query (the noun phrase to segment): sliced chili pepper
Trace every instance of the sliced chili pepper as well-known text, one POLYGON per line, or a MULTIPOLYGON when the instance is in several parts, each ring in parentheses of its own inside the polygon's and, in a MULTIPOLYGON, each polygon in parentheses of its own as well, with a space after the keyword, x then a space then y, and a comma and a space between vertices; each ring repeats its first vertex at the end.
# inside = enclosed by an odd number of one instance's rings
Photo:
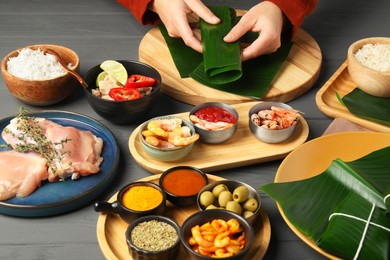
POLYGON ((127 88, 141 88, 150 87, 154 85, 156 81, 156 79, 142 75, 136 74, 132 75, 128 78, 128 79, 125 86, 127 88))
POLYGON ((109 92, 109 96, 116 101, 120 101, 137 99, 141 97, 141 96, 140 92, 136 89, 126 88, 112 88, 109 92))

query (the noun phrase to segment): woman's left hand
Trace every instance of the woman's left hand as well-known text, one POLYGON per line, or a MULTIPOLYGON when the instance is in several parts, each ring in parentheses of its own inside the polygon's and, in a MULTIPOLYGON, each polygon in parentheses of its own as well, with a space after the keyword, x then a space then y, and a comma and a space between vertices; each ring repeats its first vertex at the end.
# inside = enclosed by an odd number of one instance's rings
POLYGON ((271 2, 264 1, 251 8, 231 30, 224 38, 225 42, 233 42, 238 40, 246 33, 250 31, 259 33, 259 37, 251 44, 243 47, 242 54, 242 61, 248 60, 262 55, 275 52, 281 45, 281 36, 284 20, 283 13, 280 8, 271 2))

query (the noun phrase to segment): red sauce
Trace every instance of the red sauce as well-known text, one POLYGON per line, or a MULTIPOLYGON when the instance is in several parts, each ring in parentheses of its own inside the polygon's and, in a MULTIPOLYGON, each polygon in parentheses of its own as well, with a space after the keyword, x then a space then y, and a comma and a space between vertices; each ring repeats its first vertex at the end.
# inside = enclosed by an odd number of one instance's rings
POLYGON ((172 171, 164 177, 162 184, 166 191, 172 194, 182 196, 188 196, 193 195, 199 192, 206 184, 205 178, 198 173, 190 169, 178 169, 172 171))
POLYGON ((194 113, 197 117, 203 120, 205 120, 209 122, 223 122, 235 124, 236 123, 236 119, 231 113, 224 109, 219 107, 205 107, 200 109, 194 113))

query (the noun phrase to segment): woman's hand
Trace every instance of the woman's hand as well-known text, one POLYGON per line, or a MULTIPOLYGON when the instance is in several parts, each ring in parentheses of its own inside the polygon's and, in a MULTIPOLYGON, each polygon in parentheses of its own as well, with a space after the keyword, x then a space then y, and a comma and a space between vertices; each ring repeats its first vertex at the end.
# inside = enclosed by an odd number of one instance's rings
POLYGON ((281 46, 281 34, 284 21, 283 12, 274 4, 268 1, 264 1, 251 8, 231 30, 223 39, 227 42, 233 42, 238 40, 246 33, 250 31, 259 33, 259 37, 251 44, 243 48, 242 53, 242 59, 243 61, 274 52, 281 46))
POLYGON ((207 22, 211 24, 217 24, 221 20, 213 14, 200 0, 153 0, 149 5, 150 10, 158 14, 161 20, 167 29, 169 36, 178 38, 182 38, 186 45, 201 53, 202 51, 202 47, 199 28, 192 28, 187 18, 187 15, 194 13, 207 22))

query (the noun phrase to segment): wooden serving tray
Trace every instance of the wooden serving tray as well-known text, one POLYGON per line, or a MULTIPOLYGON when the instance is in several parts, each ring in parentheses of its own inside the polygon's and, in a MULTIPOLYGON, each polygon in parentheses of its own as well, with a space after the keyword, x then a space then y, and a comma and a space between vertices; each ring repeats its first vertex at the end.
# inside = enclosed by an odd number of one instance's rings
POLYGON ((323 86, 316 94, 316 102, 319 109, 325 114, 331 117, 336 118, 343 118, 348 120, 363 127, 374 131, 381 132, 390 133, 390 127, 368 120, 358 117, 348 111, 348 109, 340 103, 336 96, 336 92, 342 97, 354 90, 357 86, 352 80, 349 74, 347 66, 347 61, 345 61, 340 67, 323 86))
MULTIPOLYGON (((114 260, 115 259, 133 259, 128 249, 125 237, 125 232, 128 226, 128 224, 119 217, 119 215, 111 213, 100 213, 97 224, 97 236, 99 245, 106 259, 114 260)), ((248 259, 263 259, 269 244, 271 236, 271 225, 267 214, 263 207, 261 207, 259 218, 254 225, 255 233, 253 244, 248 255, 248 259)), ((181 226, 186 219, 198 210, 196 205, 185 207, 176 207, 167 201, 167 208, 165 211, 165 215, 176 220, 177 223, 181 226)), ((141 181, 151 181, 157 183, 161 175, 154 175, 138 180, 141 181)), ((186 253, 182 245, 177 259, 186 259, 186 253)), ((211 182, 225 179, 212 175, 208 175, 209 181, 211 182)), ((117 198, 117 193, 110 198, 109 202, 115 202, 117 198)))
MULTIPOLYGON (((128 145, 131 153, 136 162, 142 167, 152 173, 158 174, 172 167, 179 165, 188 165, 196 167, 206 172, 210 172, 270 161, 284 158, 291 151, 306 141, 309 133, 309 128, 307 123, 301 115, 296 128, 292 136, 284 142, 277 144, 267 144, 257 139, 251 132, 249 128, 249 119, 248 115, 250 108, 260 102, 246 102, 237 104, 231 106, 235 108, 239 114, 239 118, 237 130, 235 134, 232 138, 221 144, 207 144, 200 141, 197 141, 189 155, 180 160, 172 162, 165 162, 156 160, 143 151, 138 135, 140 126, 135 129, 130 136, 128 145)), ((189 120, 189 112, 175 115, 187 120, 189 120)))
MULTIPOLYGON (((159 29, 160 28, 152 28, 143 38, 139 47, 139 60, 152 66, 158 70, 162 77, 163 82, 161 90, 164 93, 176 99, 189 104, 197 105, 203 102, 217 101, 229 104, 244 102, 253 101, 254 99, 214 89, 204 85, 190 78, 181 78, 177 70, 165 41, 159 29)), ((273 101, 287 102, 302 95, 312 87, 318 78, 320 71, 322 60, 322 56, 320 48, 316 41, 304 30, 300 29, 292 40, 294 44, 291 49, 287 59, 282 65, 272 82, 269 90, 262 100, 273 101)), ((237 14, 242 14, 246 11, 238 10, 237 14)))

